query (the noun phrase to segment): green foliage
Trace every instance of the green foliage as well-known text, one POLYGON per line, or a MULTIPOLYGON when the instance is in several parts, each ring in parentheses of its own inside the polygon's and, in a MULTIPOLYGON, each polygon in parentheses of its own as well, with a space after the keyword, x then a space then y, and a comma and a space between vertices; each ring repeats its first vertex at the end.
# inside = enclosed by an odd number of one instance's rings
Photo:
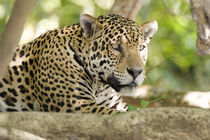
POLYGON ((169 1, 163 0, 154 0, 147 5, 143 6, 136 20, 140 23, 153 19, 157 20, 159 25, 159 29, 157 33, 152 40, 150 45, 149 52, 149 56, 147 66, 149 66, 147 73, 148 75, 147 79, 144 83, 152 85, 156 87, 164 87, 164 89, 169 89, 176 88, 186 90, 200 90, 209 91, 210 89, 209 85, 210 81, 210 68, 204 69, 210 66, 209 56, 201 56, 197 55, 196 50, 196 35, 197 31, 196 26, 191 16, 190 3, 183 0, 173 0, 169 1), (199 70, 202 69, 202 71, 199 70))
POLYGON ((14 3, 14 1, 10 0, 0 0, 0 32, 1 34, 7 21, 9 17, 10 12, 11 14, 12 7, 14 3))
POLYGON ((128 111, 131 111, 139 109, 138 108, 138 107, 130 105, 128 105, 128 111))
POLYGON ((162 100, 166 99, 168 92, 165 93, 161 96, 158 98, 151 101, 148 101, 144 99, 141 100, 140 103, 141 106, 137 107, 137 106, 128 105, 128 111, 138 110, 136 109, 141 108, 146 108, 149 104, 162 100))
POLYGON ((78 20, 82 11, 82 7, 72 3, 72 4, 67 3, 69 4, 67 4, 63 2, 61 5, 62 6, 58 8, 58 16, 60 19, 60 26, 65 26, 73 24, 78 23, 78 20))
POLYGON ((144 99, 142 100, 141 100, 140 104, 141 102, 141 107, 144 108, 148 106, 149 105, 149 101, 145 101, 144 99))

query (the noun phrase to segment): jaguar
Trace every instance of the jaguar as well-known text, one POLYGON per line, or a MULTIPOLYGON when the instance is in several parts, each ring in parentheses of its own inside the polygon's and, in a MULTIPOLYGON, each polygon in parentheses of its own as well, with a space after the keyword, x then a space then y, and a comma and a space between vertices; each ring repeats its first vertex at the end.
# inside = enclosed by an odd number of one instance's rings
POLYGON ((108 114, 115 114, 119 112, 126 112, 129 106, 123 101, 122 96, 132 96, 142 83, 145 77, 145 68, 148 52, 148 44, 153 35, 157 32, 158 26, 157 21, 149 21, 140 26, 132 20, 122 16, 114 14, 103 15, 95 18, 87 14, 80 15, 80 22, 71 26, 67 26, 48 31, 32 41, 28 43, 21 45, 14 49, 14 55, 9 64, 3 76, 0 81, 0 112, 21 111, 34 111, 57 112, 76 112, 85 113, 108 114))

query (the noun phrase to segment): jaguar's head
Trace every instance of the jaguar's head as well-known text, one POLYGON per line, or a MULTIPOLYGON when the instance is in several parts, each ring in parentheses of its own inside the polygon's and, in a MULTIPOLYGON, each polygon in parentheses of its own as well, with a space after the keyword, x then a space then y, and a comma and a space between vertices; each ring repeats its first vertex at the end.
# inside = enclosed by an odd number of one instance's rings
POLYGON ((86 40, 89 45, 89 70, 93 76, 108 84, 112 87, 118 92, 124 95, 128 96, 135 92, 136 87, 140 86, 144 80, 146 71, 145 67, 147 59, 148 49, 147 45, 152 37, 157 31, 158 25, 156 21, 151 21, 139 26, 133 21, 121 16, 113 14, 104 16, 100 16, 96 19, 86 14, 81 16, 80 20, 80 24, 84 33, 86 40))

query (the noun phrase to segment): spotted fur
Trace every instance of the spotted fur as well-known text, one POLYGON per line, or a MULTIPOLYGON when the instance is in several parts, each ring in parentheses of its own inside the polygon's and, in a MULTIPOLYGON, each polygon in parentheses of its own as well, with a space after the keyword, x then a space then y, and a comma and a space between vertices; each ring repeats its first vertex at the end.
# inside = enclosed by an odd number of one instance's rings
POLYGON ((4 76, 0 81, 0 112, 11 111, 34 111, 67 112, 97 113, 100 114, 114 114, 118 112, 127 111, 127 104, 123 102, 121 95, 132 95, 136 88, 143 82, 145 73, 145 67, 147 56, 147 44, 152 36, 157 30, 157 23, 152 21, 139 26, 133 21, 118 15, 113 14, 101 16, 96 19, 85 14, 80 17, 80 23, 69 26, 48 31, 29 43, 19 46, 15 49, 13 57, 9 64, 8 68, 5 72, 4 76))

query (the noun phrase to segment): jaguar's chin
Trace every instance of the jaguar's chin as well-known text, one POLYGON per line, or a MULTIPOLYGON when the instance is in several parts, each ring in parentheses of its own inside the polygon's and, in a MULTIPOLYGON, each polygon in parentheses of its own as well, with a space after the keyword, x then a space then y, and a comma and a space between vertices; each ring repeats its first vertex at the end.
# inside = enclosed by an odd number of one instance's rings
POLYGON ((124 96, 133 96, 136 90, 136 89, 138 86, 136 83, 132 82, 128 84, 122 85, 120 83, 117 79, 113 77, 109 77, 107 80, 107 82, 114 90, 118 92, 124 96))
POLYGON ((118 92, 124 96, 133 96, 135 93, 137 86, 135 83, 131 83, 127 85, 122 85, 119 91, 118 92))

